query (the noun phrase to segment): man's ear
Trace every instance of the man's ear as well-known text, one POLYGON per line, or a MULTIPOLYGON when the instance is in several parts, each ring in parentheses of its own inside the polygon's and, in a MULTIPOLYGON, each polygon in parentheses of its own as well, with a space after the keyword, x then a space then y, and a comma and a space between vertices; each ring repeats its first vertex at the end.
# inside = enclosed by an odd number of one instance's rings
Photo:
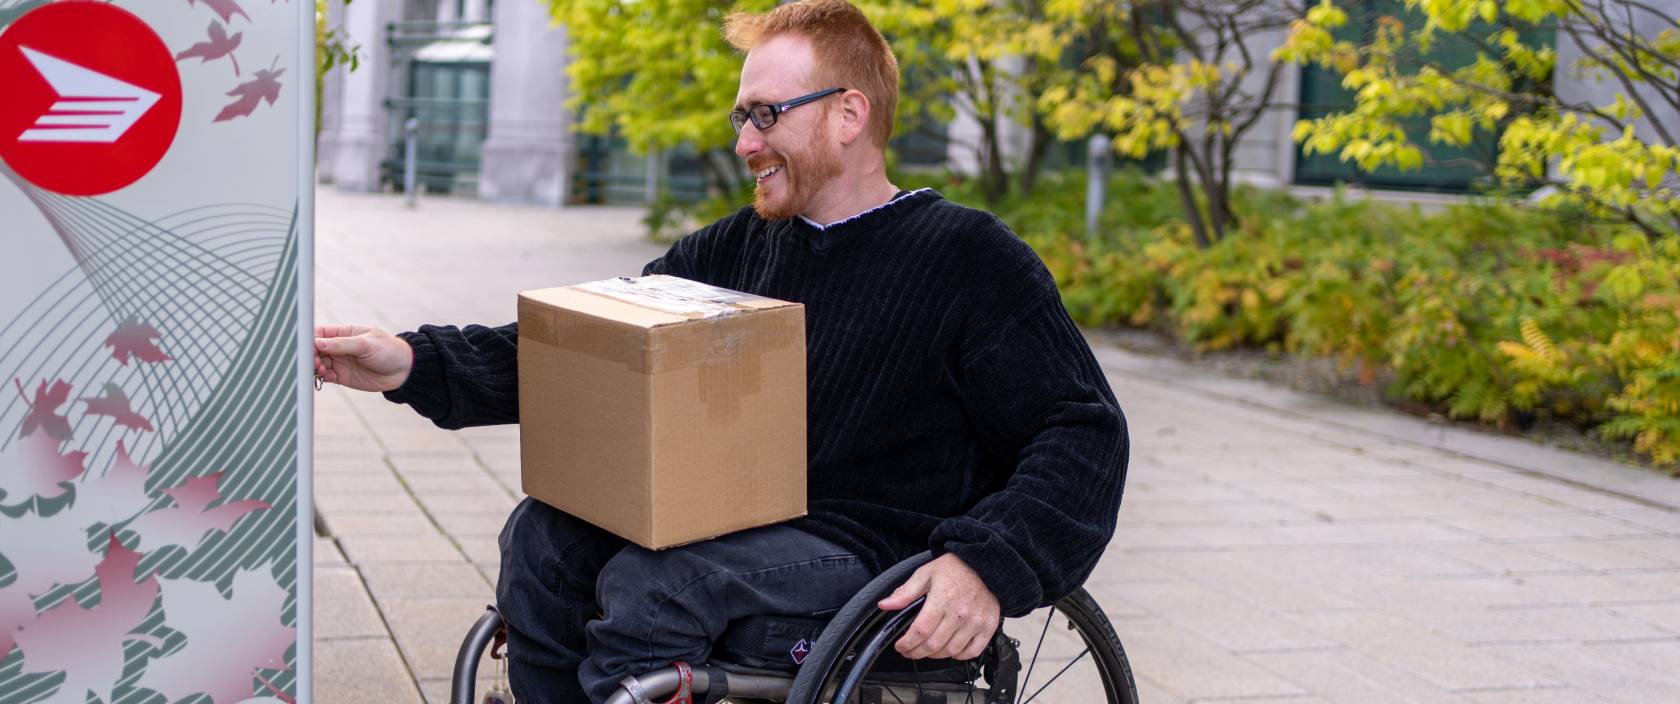
POLYGON ((839 132, 841 143, 848 146, 866 132, 872 107, 864 94, 855 90, 850 90, 841 95, 839 114, 841 122, 839 132))

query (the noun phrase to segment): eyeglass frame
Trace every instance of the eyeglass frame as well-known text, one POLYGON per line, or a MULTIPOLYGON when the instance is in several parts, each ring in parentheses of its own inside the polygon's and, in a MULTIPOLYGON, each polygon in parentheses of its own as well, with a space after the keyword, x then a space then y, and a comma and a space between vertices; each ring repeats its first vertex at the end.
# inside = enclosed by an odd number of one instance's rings
POLYGON ((762 103, 753 105, 744 110, 735 110, 730 113, 730 122, 738 136, 748 121, 761 131, 767 130, 778 122, 780 114, 794 108, 832 95, 846 92, 849 89, 837 87, 806 94, 780 103, 762 103), (768 108, 770 117, 767 125, 760 126, 757 119, 753 119, 753 113, 761 108, 768 108))

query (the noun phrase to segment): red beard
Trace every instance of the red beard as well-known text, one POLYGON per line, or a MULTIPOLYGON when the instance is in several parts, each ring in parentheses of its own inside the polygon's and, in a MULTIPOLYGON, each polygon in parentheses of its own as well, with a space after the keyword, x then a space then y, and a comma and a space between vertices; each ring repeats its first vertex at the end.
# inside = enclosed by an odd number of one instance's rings
POLYGON ((755 182, 754 207, 759 216, 768 220, 788 219, 806 211, 817 194, 842 172, 839 155, 829 149, 827 122, 823 120, 820 132, 807 141, 800 151, 784 156, 774 150, 750 157, 747 162, 750 173, 756 174, 764 169, 779 165, 782 169, 762 183, 755 182))

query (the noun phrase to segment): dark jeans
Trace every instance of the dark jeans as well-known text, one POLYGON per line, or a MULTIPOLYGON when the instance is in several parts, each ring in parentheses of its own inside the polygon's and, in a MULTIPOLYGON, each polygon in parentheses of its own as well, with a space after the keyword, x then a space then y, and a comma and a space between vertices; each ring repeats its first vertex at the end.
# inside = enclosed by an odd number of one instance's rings
POLYGON ((498 607, 508 624, 510 680, 519 702, 579 704, 602 701, 616 690, 619 679, 665 667, 676 661, 702 664, 731 620, 753 615, 816 615, 837 610, 873 576, 857 557, 826 541, 785 525, 767 526, 660 551, 644 549, 528 497, 514 510, 500 536, 501 572, 497 587, 498 607))

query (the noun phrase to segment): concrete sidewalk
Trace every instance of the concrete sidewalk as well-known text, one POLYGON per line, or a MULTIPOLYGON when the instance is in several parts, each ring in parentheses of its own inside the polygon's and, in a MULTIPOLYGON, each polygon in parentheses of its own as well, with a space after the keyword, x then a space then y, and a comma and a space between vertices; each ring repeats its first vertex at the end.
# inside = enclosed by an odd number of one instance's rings
MULTIPOLYGON (((1141 357, 1098 343, 1096 351, 1127 414, 1133 438, 1132 468, 1118 534, 1088 586, 1108 612, 1133 662, 1145 702, 1680 702, 1680 481, 1528 443, 1342 405, 1252 382, 1213 377, 1170 360, 1141 357)), ((325 535, 316 542, 316 701, 446 702, 452 656, 467 628, 491 598, 497 559, 495 535, 519 495, 517 431, 513 426, 446 432, 377 396, 330 387, 316 396, 316 500, 325 535)), ((663 250, 639 239, 638 210, 590 208, 554 211, 429 199, 411 212, 392 196, 351 196, 327 190, 318 193, 317 319, 406 330, 423 323, 507 323, 518 290, 633 273, 663 250)))

